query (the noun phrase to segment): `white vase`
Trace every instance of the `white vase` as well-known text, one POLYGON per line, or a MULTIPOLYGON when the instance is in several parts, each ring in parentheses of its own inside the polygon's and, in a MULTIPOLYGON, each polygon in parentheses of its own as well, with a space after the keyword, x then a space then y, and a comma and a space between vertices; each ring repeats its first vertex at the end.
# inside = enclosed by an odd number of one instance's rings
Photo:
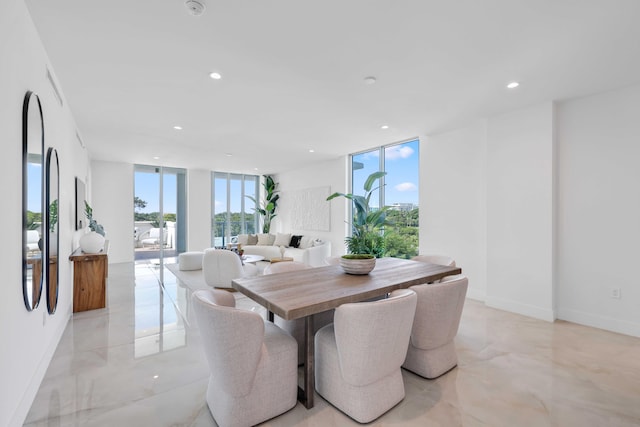
POLYGON ((79 240, 79 245, 83 252, 88 253, 99 253, 104 247, 105 237, 97 233, 92 231, 83 235, 79 240))
POLYGON ((53 232, 49 232, 49 254, 52 256, 57 256, 58 248, 58 237, 57 233, 53 232))

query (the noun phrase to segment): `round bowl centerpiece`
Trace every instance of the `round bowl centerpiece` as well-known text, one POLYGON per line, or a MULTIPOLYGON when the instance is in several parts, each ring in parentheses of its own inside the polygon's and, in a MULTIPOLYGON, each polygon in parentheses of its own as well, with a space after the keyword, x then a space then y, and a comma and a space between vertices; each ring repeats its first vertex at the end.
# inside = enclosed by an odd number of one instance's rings
POLYGON ((375 268, 376 259, 373 255, 369 254, 349 254, 347 255, 343 255, 340 259, 340 265, 343 270, 348 274, 359 275, 365 275, 371 272, 375 268))

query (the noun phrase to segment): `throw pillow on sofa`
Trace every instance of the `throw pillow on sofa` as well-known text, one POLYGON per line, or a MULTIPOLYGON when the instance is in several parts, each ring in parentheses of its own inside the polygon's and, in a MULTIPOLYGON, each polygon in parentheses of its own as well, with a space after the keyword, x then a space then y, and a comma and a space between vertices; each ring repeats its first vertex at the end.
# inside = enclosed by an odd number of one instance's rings
POLYGON ((262 246, 270 245, 269 244, 269 235, 267 234, 259 234, 258 233, 257 238, 258 236, 257 245, 262 246))
POLYGON ((258 236, 255 234, 249 234, 248 236, 248 240, 247 245, 257 245, 258 241, 258 236))
POLYGON ((237 237, 237 244, 240 245, 244 246, 248 245, 248 240, 249 236, 246 234, 239 234, 237 237))
POLYGON ((276 236, 275 240, 273 244, 275 246, 283 246, 288 247, 290 243, 291 239, 291 234, 279 233, 277 233, 276 236))
POLYGON ((302 239, 302 235, 292 235, 291 238, 289 245, 291 247, 295 248, 299 248, 301 239, 302 239))

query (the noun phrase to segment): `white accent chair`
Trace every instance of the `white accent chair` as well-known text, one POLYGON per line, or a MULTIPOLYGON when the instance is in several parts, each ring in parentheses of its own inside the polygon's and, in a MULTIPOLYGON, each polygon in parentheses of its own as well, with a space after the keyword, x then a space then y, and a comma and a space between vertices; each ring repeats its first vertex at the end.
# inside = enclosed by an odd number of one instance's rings
POLYGON ((232 289, 232 279, 256 276, 258 271, 256 266, 248 263, 243 265, 241 260, 237 253, 230 251, 210 248, 205 250, 202 261, 202 268, 205 281, 210 287, 232 289))
MULTIPOLYGON (((154 247, 160 247, 160 228, 150 228, 147 233, 143 234, 143 237, 145 234, 149 236, 141 240, 142 248, 149 246, 154 247)), ((163 237, 163 244, 167 245, 166 244, 167 240, 167 232, 168 231, 164 230, 163 237)))
MULTIPOLYGON (((304 364, 304 349, 305 323, 304 319, 286 320, 276 315, 273 322, 279 327, 288 333, 296 340, 298 347, 298 365, 304 364)), ((306 270, 312 268, 302 262, 292 262, 281 262, 268 265, 264 270, 264 275, 282 273, 292 271, 306 270)), ((330 310, 314 315, 314 333, 323 327, 333 322, 334 310, 330 310)))
POLYGON ((265 322, 260 315, 252 311, 236 309, 234 296, 226 291, 210 289, 194 291, 192 298, 194 311, 210 371, 210 376, 206 394, 206 401, 216 423, 221 426, 253 426, 284 413, 295 406, 297 402, 297 378, 296 347, 295 340, 270 322, 265 322))
POLYGON ((467 276, 458 275, 447 278, 441 283, 417 285, 410 288, 419 296, 409 346, 403 367, 423 377, 431 379, 446 373, 457 365, 457 356, 453 339, 457 334, 468 286, 467 276))
POLYGON ((377 301, 345 304, 335 309, 334 323, 319 330, 315 337, 315 367, 316 391, 333 405, 358 422, 365 423, 373 421, 405 398, 405 392, 401 369, 405 357, 417 301, 416 293, 407 289, 393 291, 389 298, 377 301))
POLYGON ((39 232, 36 230, 27 230, 27 250, 28 252, 32 252, 39 251, 39 247, 38 243, 40 238, 39 232))

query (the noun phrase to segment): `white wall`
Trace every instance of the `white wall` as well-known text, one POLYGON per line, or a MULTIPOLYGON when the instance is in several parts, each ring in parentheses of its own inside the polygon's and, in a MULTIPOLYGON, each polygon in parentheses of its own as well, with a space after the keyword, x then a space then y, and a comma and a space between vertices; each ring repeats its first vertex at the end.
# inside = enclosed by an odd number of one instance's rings
POLYGON ((211 237, 212 206, 211 175, 211 171, 205 170, 188 170, 188 188, 187 192, 188 202, 187 216, 188 238, 188 250, 193 251, 201 251, 212 246, 211 237))
POLYGON ((0 425, 21 427, 71 313, 72 305, 72 265, 68 260, 74 236, 75 200, 74 176, 88 176, 88 157, 77 141, 75 135, 76 129, 72 115, 66 104, 61 108, 46 78, 46 66, 53 70, 23 1, 9 0, 0 4, 0 117, 0 139, 3 149, 0 164, 3 178, 1 182, 3 198, 8 202, 5 209, 0 210, 0 221, 3 225, 3 243, 0 248, 3 272, 3 295, 0 299, 0 342, 4 348, 0 352, 0 425), (22 193, 22 147, 22 101, 27 90, 34 90, 39 96, 42 104, 44 120, 45 148, 54 147, 58 151, 60 175, 59 224, 59 295, 57 311, 52 315, 48 314, 44 294, 38 307, 32 312, 27 311, 23 302, 21 261, 22 217, 21 207, 22 193))
POLYGON ((421 138, 420 155, 420 238, 419 246, 421 254, 443 254, 453 257, 469 278, 468 297, 484 301, 486 294, 486 157, 487 136, 486 121, 484 120, 451 132, 421 138))
MULTIPOLYGON (((297 190, 312 189, 326 186, 330 186, 330 193, 337 192, 348 192, 346 185, 348 178, 347 160, 344 156, 333 160, 305 166, 299 169, 281 173, 274 177, 279 185, 279 190, 284 192, 297 190)), ((330 213, 331 231, 301 230, 292 229, 290 224, 286 219, 286 214, 275 218, 275 231, 304 235, 312 235, 331 242, 332 248, 332 256, 345 254, 344 238, 346 234, 347 203, 341 198, 329 202, 331 206, 330 213)))
POLYGON ((555 154, 553 120, 554 108, 551 102, 529 108, 515 111, 489 119, 487 145, 487 305, 534 317, 551 321, 555 319, 553 295, 554 259, 554 234, 553 175, 555 154))
POLYGON ((89 202, 93 210, 93 218, 104 227, 109 244, 109 263, 134 262, 134 244, 133 229, 134 209, 133 205, 134 195, 134 169, 133 164, 115 162, 91 161, 91 179, 88 185, 91 189, 89 202))
POLYGON ((636 277, 634 268, 640 258, 640 126, 640 86, 628 88, 561 103, 558 108, 559 202, 558 226, 559 232, 557 277, 558 281, 558 318, 640 337, 640 280, 636 277), (615 299, 610 297, 612 288, 621 289, 621 299, 615 299))

